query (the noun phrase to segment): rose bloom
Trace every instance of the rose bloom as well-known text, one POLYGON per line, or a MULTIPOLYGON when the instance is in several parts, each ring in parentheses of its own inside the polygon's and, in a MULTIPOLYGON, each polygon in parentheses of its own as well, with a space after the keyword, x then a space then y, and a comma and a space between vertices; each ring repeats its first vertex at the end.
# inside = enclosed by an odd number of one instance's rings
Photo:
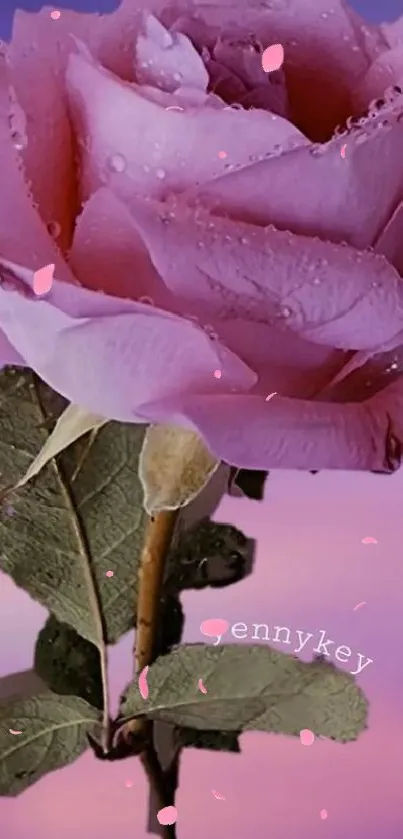
POLYGON ((376 27, 367 24, 341 0, 230 0, 168 3, 150 0, 145 11, 138 0, 124 0, 116 12, 103 16, 62 11, 57 18, 49 7, 36 14, 16 11, 11 41, 1 49, 0 363, 27 366, 67 399, 109 419, 132 422, 171 422, 198 430, 214 454, 233 465, 246 468, 353 469, 392 472, 399 466, 403 426, 403 382, 400 372, 403 314, 403 103, 403 21, 376 27), (278 71, 264 72, 261 53, 273 43, 284 46, 284 63, 278 71), (34 271, 50 263, 56 266, 50 292, 35 293, 34 271))

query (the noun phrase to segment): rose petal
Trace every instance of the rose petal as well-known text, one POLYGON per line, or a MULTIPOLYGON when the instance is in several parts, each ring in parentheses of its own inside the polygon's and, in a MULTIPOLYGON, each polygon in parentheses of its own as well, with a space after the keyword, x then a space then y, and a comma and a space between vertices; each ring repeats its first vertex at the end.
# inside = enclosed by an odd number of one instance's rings
POLYGON ((72 246, 69 258, 69 264, 83 285, 96 291, 102 291, 113 296, 138 300, 143 296, 164 308, 172 308, 173 304, 172 297, 161 280, 152 264, 147 251, 138 233, 128 208, 108 189, 100 188, 87 202, 77 222, 72 246))
POLYGON ((376 252, 385 255, 391 264, 393 264, 400 275, 403 279, 403 202, 400 202, 396 209, 389 220, 375 244, 375 248, 376 252))
POLYGON ((138 421, 138 410, 143 402, 184 393, 225 393, 233 388, 249 389, 257 378, 237 357, 189 321, 145 305, 103 296, 105 302, 110 301, 112 311, 119 304, 122 313, 74 319, 44 299, 30 299, 17 292, 6 291, 0 288, 0 327, 25 360, 46 382, 70 401, 106 418, 133 422, 138 421), (216 369, 221 370, 220 380, 213 377, 216 369))
POLYGON ((387 104, 376 117, 363 120, 362 125, 352 128, 342 136, 321 147, 301 147, 294 150, 230 173, 201 188, 188 191, 189 200, 205 203, 217 212, 229 214, 233 217, 263 225, 273 223, 278 227, 307 235, 317 235, 335 242, 346 241, 357 247, 368 247, 376 240, 400 198, 403 186, 403 107, 398 96, 396 102, 387 104), (340 157, 342 144, 346 144, 345 158, 340 157))
POLYGON ((380 25, 380 29, 390 47, 394 47, 398 44, 403 44, 403 16, 392 22, 387 22, 380 25))
POLYGON ((189 38, 181 33, 170 33, 154 16, 144 13, 144 34, 139 35, 136 46, 136 79, 139 84, 149 84, 160 88, 168 92, 173 92, 180 86, 186 85, 206 92, 209 80, 207 71, 201 58, 193 46, 189 38))
MULTIPOLYGON (((133 67, 134 45, 141 21, 141 3, 136 4, 131 0, 124 0, 117 9, 108 15, 84 14, 64 9, 56 23, 50 16, 51 7, 44 8, 34 14, 17 9, 14 16, 11 44, 9 49, 12 83, 27 119, 28 133, 28 144, 22 153, 25 170, 42 218, 46 223, 57 222, 62 230, 58 242, 67 249, 74 229, 74 218, 79 206, 76 192, 74 148, 68 116, 65 88, 65 71, 68 55, 75 47, 74 38, 79 38, 88 45, 93 53, 104 66, 126 79, 133 80, 133 67)), ((165 5, 161 0, 148 0, 148 8, 157 10, 165 5)))
MULTIPOLYGON (((295 123, 305 134, 319 141, 330 137, 336 124, 342 124, 353 111, 352 107, 351 92, 360 76, 365 72, 377 53, 376 36, 364 35, 376 29, 355 14, 350 15, 349 7, 341 0, 276 0, 266 4, 256 3, 257 8, 243 0, 220 0, 219 4, 207 2, 197 3, 197 21, 178 12, 178 26, 197 42, 198 31, 203 34, 204 43, 208 45, 202 24, 211 28, 213 42, 217 34, 224 38, 246 38, 252 32, 264 46, 281 42, 285 52, 285 70, 291 107, 295 123)), ((172 13, 168 11, 163 17, 164 21, 172 23, 172 13)))
POLYGON ((385 50, 371 65, 355 90, 353 95, 355 112, 359 113, 366 110, 369 104, 373 101, 383 97, 388 88, 395 85, 403 87, 403 44, 400 44, 392 49, 385 50))
POLYGON ((163 423, 165 414, 175 423, 193 428, 201 434, 212 453, 239 468, 252 469, 335 469, 392 471, 386 464, 385 448, 387 433, 387 418, 382 410, 372 411, 368 404, 337 404, 290 399, 277 395, 267 402, 263 396, 241 395, 220 395, 215 398, 211 396, 189 397, 175 402, 159 402, 142 406, 144 418, 163 423))
POLYGON ((4 55, 0 55, 0 152, 1 174, 0 229, 0 256, 13 261, 23 261, 32 269, 38 269, 47 264, 54 263, 60 279, 73 283, 74 278, 43 223, 38 215, 32 202, 24 176, 18 149, 13 145, 8 122, 10 113, 9 84, 8 68, 4 55))
POLYGON ((113 190, 119 194, 126 194, 132 191, 152 196, 159 196, 171 191, 184 189, 197 182, 204 182, 224 172, 227 166, 246 163, 251 155, 265 155, 274 145, 307 141, 287 121, 263 111, 224 110, 219 112, 214 108, 188 108, 185 112, 167 110, 144 96, 144 90, 133 85, 128 86, 80 53, 70 57, 67 75, 67 84, 72 105, 72 117, 82 144, 82 158, 84 195, 92 194, 102 183, 107 184, 113 176, 113 190), (126 169, 117 177, 113 161, 117 154, 125 159, 126 169), (229 161, 220 159, 217 153, 223 149, 228 152, 229 161))
POLYGON ((231 318, 236 314, 252 322, 263 323, 294 331, 307 340, 343 349, 375 349, 392 339, 403 328, 403 285, 397 273, 384 257, 369 251, 359 252, 352 248, 268 228, 264 229, 205 214, 203 217, 182 202, 164 204, 136 200, 129 203, 134 220, 147 247, 154 265, 169 288, 181 298, 205 307, 208 312, 220 320, 231 318))

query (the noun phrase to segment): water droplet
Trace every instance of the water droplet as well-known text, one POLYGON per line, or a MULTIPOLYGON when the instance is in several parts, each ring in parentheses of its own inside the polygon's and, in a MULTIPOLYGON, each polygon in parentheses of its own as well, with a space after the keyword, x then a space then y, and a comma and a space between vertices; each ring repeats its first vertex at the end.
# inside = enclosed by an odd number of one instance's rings
POLYGON ((160 168, 156 170, 156 177, 161 180, 165 179, 166 175, 166 171, 164 169, 160 168))
POLYGON ((15 150, 21 151, 26 148, 28 143, 27 136, 18 131, 12 131, 12 140, 15 150))
POLYGON ((320 285, 321 283, 321 282, 320 278, 316 277, 313 280, 313 284, 316 285, 320 285))
POLYGON ((282 318, 287 319, 291 317, 292 313, 292 312, 291 308, 287 306, 283 306, 281 309, 280 315, 282 318))
POLYGON ((109 169, 114 172, 124 172, 127 166, 127 162, 124 156, 120 153, 116 153, 107 158, 107 162, 109 169))
POLYGON ((144 295, 139 297, 138 302, 141 303, 152 306, 156 305, 154 299, 148 296, 144 295))

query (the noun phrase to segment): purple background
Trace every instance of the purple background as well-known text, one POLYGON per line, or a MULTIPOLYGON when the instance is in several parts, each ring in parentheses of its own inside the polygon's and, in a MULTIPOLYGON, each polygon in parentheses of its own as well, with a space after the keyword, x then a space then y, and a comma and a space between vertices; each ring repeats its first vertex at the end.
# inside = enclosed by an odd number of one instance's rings
MULTIPOLYGON (((337 646, 346 644, 353 652, 350 663, 340 666, 353 671, 358 652, 374 660, 357 678, 370 700, 369 729, 351 746, 316 740, 312 747, 303 747, 297 739, 251 733, 242 737, 242 756, 187 750, 182 762, 181 783, 178 795, 178 839, 206 839, 206 828, 213 839, 244 839, 250 833, 260 839, 269 834, 272 839, 356 839, 360 837, 398 839, 402 834, 403 708, 401 639, 403 635, 401 536, 401 501, 403 471, 390 477, 342 473, 313 475, 280 472, 270 475, 264 503, 225 498, 216 517, 233 523, 258 540, 256 571, 250 579, 219 593, 191 592, 182 599, 187 617, 185 641, 200 641, 199 624, 210 616, 226 618, 230 622, 275 624, 314 633, 305 656, 309 659, 320 630, 326 630, 337 646), (379 543, 365 546, 361 539, 370 535, 379 543), (224 795, 226 800, 215 800, 212 788, 224 795), (328 820, 319 819, 322 807, 328 810, 328 820), (353 612, 359 601, 367 603, 353 612)), ((5 839, 70 839, 77 836, 89 839, 143 839, 146 835, 147 788, 143 773, 135 759, 113 764, 97 763, 89 752, 71 766, 44 778, 19 798, 0 800, 0 828, 5 839)), ((45 619, 45 611, 0 573, 0 676, 31 667, 34 640, 45 619)), ((132 637, 127 636, 110 654, 113 703, 130 677, 132 637)), ((355 0, 354 7, 371 20, 391 20, 403 11, 402 0, 355 0)), ((88 11, 106 11, 115 7, 111 0, 72 0, 67 6, 88 11)), ((14 5, 8 0, 1 0, 0 36, 9 37, 14 5)), ((31 11, 40 7, 41 2, 26 0, 18 5, 31 11)), ((278 644, 285 652, 293 648, 278 644)))

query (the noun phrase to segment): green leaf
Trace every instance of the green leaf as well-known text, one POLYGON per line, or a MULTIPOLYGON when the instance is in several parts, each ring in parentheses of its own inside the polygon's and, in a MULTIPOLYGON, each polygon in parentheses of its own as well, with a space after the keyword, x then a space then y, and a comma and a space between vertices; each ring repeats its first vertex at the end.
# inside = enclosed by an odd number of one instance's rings
MULTIPOLYGON (((35 479, 11 497, 14 515, 0 514, 0 568, 62 622, 72 627, 82 636, 98 646, 106 627, 106 640, 112 643, 133 626, 137 579, 137 567, 147 517, 142 507, 142 489, 137 474, 138 459, 145 431, 144 426, 111 422, 101 428, 89 449, 87 438, 81 438, 45 467, 35 479), (114 571, 112 577, 105 576, 108 570, 114 571), (98 607, 102 610, 102 625, 98 607)), ((12 369, 0 373, 0 471, 3 486, 14 485, 49 437, 48 420, 60 414, 66 403, 27 371, 19 375, 12 369)))
POLYGON ((99 651, 95 646, 77 634, 74 629, 58 621, 52 614, 39 633, 36 643, 34 657, 34 667, 37 674, 55 694, 78 696, 82 698, 95 708, 102 709, 103 703, 102 680, 99 651))
POLYGON ((43 692, 25 699, 8 700, 0 702, 0 796, 16 796, 47 774, 73 762, 88 748, 87 731, 91 731, 99 721, 99 712, 82 699, 75 697, 62 697, 49 692, 43 692), (20 734, 11 734, 9 729, 21 731, 20 734))
POLYGON ((351 675, 337 669, 331 664, 320 661, 305 663, 296 658, 260 645, 242 645, 208 646, 201 644, 180 646, 153 664, 148 673, 149 696, 147 700, 142 699, 136 682, 129 686, 121 706, 121 718, 125 720, 143 715, 153 719, 202 730, 229 731, 251 730, 273 732, 297 736, 302 729, 308 728, 317 734, 343 742, 355 739, 366 726, 367 712, 367 701, 351 675), (201 678, 207 691, 205 695, 198 690, 198 682, 201 678))

